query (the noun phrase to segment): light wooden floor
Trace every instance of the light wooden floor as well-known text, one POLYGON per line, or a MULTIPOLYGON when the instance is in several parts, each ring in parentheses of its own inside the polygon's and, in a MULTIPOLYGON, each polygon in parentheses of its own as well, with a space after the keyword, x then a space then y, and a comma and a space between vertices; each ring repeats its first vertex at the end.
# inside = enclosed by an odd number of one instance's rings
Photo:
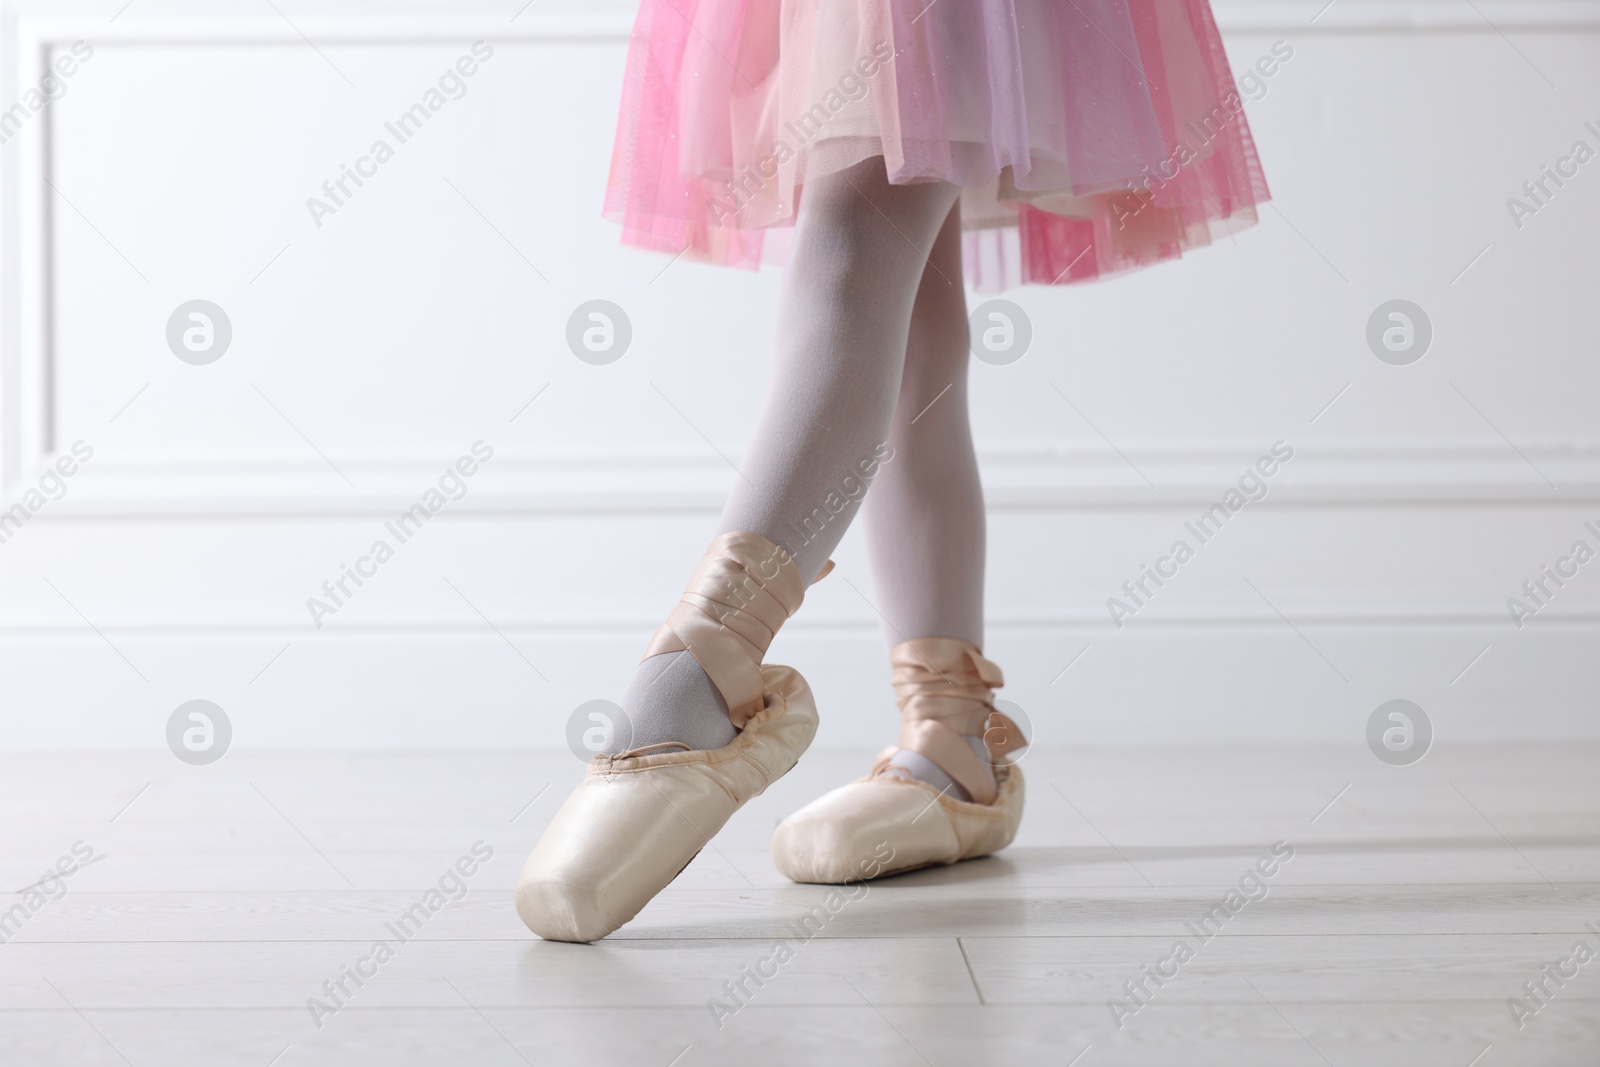
POLYGON ((538 942, 519 925, 509 895, 519 864, 581 767, 563 755, 229 756, 210 768, 189 768, 170 757, 0 758, 0 865, 5 891, 30 885, 80 840, 99 856, 0 944, 0 1064, 290 1066, 314 1064, 705 1065, 1238 1064, 1439 1067, 1600 1063, 1600 958, 1584 967, 1519 1031, 1506 1002, 1581 939, 1599 951, 1600 879, 1600 747, 1437 750, 1409 769, 1383 766, 1366 751, 1031 752, 1023 762, 1031 800, 1021 837, 1002 857, 879 882, 803 942, 788 927, 829 891, 782 881, 765 851, 772 824, 813 794, 852 775, 870 755, 819 751, 743 813, 637 921, 595 947, 538 942), (477 840, 494 848, 493 859, 318 1030, 305 1003, 355 960, 477 840), (1277 840, 1295 849, 1268 889, 1203 945, 1187 930, 1277 840), (1119 1031, 1105 1002, 1184 937, 1195 954, 1119 1031), (706 1002, 766 957, 788 936, 794 956, 719 1028, 706 1002))

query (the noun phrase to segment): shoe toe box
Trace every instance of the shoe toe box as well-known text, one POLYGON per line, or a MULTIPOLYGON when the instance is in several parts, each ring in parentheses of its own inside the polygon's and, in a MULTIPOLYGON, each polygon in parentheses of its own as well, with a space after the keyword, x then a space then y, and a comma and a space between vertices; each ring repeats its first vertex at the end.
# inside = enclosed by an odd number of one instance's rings
POLYGON ((604 938, 619 925, 616 906, 608 904, 594 887, 547 879, 525 877, 518 883, 515 894, 516 911, 530 930, 545 940, 586 943, 604 938))
POLYGON ((782 821, 775 831, 771 849, 778 871, 795 882, 838 884, 860 881, 894 872, 946 861, 958 850, 957 840, 947 817, 935 801, 938 794, 925 785, 880 778, 855 782, 831 791, 782 821))

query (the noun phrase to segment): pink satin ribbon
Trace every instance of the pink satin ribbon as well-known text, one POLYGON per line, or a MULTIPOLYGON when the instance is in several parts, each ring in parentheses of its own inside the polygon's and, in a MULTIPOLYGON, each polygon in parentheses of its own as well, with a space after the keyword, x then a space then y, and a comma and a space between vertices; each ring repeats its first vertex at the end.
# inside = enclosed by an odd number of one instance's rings
MULTIPOLYGON (((898 747, 916 751, 936 764, 967 791, 975 803, 992 803, 998 794, 991 774, 962 736, 983 736, 992 763, 1028 744, 1015 722, 994 708, 992 690, 1003 685, 1002 671, 973 645, 959 639, 936 637, 906 641, 891 650, 892 684, 896 690, 903 722, 898 747)), ((879 756, 872 773, 879 774, 886 768, 896 748, 890 747, 879 756)))
MULTIPOLYGON (((712 541, 677 605, 653 636, 643 658, 676 651, 690 651, 725 700, 733 726, 740 729, 766 705, 760 665, 779 627, 802 606, 806 584, 792 556, 785 549, 755 532, 738 531, 721 534, 712 541)), ((834 565, 828 560, 816 580, 826 575, 834 565)))

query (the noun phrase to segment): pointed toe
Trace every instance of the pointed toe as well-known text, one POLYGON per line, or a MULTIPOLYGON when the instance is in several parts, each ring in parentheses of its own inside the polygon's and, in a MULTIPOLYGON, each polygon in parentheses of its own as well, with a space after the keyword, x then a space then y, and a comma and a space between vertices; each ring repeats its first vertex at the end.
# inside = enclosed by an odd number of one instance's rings
POLYGON ((793 767, 814 736, 818 718, 810 690, 799 674, 786 666, 762 667, 766 704, 730 744, 720 749, 595 758, 583 779, 560 808, 525 863, 514 894, 518 913, 530 930, 548 940, 587 942, 603 938, 634 918, 652 898, 676 877, 737 810, 793 767))
POLYGON ((530 930, 545 940, 584 943, 600 940, 615 930, 619 924, 613 920, 620 910, 602 898, 590 887, 543 879, 519 881, 515 895, 516 908, 519 916, 530 930))
POLYGON ((919 781, 888 775, 864 778, 833 790, 781 821, 774 833, 771 850, 777 870, 792 881, 804 883, 843 884, 987 855, 1007 846, 1016 834, 1022 812, 1023 784, 1020 769, 1010 765, 1001 771, 999 794, 991 805, 956 800, 919 781))

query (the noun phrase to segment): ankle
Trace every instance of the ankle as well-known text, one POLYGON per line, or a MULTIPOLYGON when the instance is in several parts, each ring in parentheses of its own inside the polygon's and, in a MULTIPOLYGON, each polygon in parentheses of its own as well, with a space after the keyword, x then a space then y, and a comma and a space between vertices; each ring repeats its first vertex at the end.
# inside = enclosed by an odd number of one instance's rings
MULTIPOLYGON (((971 794, 933 761, 915 750, 901 748, 889 760, 889 766, 900 769, 910 776, 960 801, 967 802, 972 800, 971 794)), ((982 737, 963 735, 962 739, 982 762, 992 784, 997 782, 987 746, 982 737)))
POLYGON ((738 733, 729 718, 727 704, 707 674, 689 652, 681 651, 654 655, 640 662, 622 697, 621 705, 631 728, 625 738, 619 730, 606 752, 613 755, 655 744, 677 742, 695 749, 716 749, 728 745, 738 733))

